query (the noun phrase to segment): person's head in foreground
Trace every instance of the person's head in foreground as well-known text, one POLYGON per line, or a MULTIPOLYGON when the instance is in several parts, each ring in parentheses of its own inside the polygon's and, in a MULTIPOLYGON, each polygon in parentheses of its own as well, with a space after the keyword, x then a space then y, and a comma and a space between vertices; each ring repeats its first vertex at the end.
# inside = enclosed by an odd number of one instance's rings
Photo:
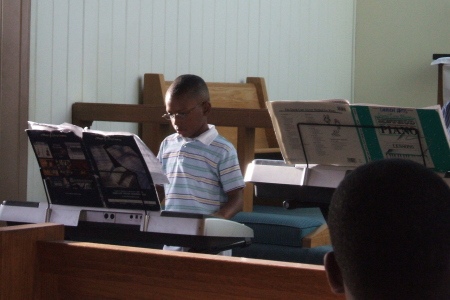
POLYGON ((182 136, 188 138, 193 138, 198 136, 208 130, 207 116, 211 109, 210 97, 208 88, 204 80, 198 76, 190 74, 186 74, 180 76, 175 79, 168 89, 165 96, 165 102, 167 114, 163 116, 170 119, 176 132, 182 136))
POLYGON ((325 266, 331 289, 336 293, 345 293, 347 299, 450 299, 450 190, 446 183, 434 172, 417 163, 407 160, 387 159, 375 161, 359 167, 349 174, 340 184, 333 195, 327 220, 334 251, 325 255, 325 266))

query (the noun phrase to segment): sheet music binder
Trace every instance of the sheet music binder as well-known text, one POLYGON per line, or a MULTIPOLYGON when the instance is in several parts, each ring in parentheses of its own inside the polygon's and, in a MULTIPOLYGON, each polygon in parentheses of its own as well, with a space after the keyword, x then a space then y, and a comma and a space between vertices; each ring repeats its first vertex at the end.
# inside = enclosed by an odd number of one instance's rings
POLYGON ((159 211, 160 206, 151 175, 141 152, 132 135, 112 135, 108 136, 84 131, 81 138, 71 131, 67 132, 30 129, 27 132, 39 165, 40 171, 49 200, 53 204, 92 207, 102 207, 124 209, 139 209, 159 211))
POLYGON ((446 172, 450 170, 450 146, 448 134, 443 124, 440 108, 436 106, 427 108, 410 108, 364 104, 350 104, 346 101, 341 99, 332 99, 313 101, 272 101, 268 103, 269 112, 271 116, 279 145, 285 162, 295 165, 322 165, 356 167, 371 161, 386 158, 401 158, 416 161, 437 172, 446 172))
MULTIPOLYGON (((309 166, 309 163, 300 127, 303 125, 318 126, 341 127, 361 128, 380 129, 386 128, 386 126, 363 125, 353 124, 354 125, 339 124, 341 125, 330 124, 326 124, 310 123, 298 122, 297 127, 298 131, 301 142, 303 152, 306 161, 306 165, 309 166)), ((423 137, 420 132, 417 128, 411 127, 396 126, 395 129, 400 129, 406 131, 410 131, 417 135, 417 137, 420 149, 420 155, 422 158, 423 166, 427 167, 425 156, 425 152, 421 140, 423 137)))

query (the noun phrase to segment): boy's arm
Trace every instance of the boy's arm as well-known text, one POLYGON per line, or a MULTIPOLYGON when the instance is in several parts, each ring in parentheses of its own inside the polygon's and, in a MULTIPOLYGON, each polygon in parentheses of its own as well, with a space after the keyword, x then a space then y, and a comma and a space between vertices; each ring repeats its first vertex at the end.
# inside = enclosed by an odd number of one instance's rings
POLYGON ((244 202, 243 199, 243 188, 240 188, 227 192, 228 198, 228 202, 217 212, 211 215, 213 216, 222 218, 226 219, 230 219, 236 214, 241 211, 242 211, 244 202))

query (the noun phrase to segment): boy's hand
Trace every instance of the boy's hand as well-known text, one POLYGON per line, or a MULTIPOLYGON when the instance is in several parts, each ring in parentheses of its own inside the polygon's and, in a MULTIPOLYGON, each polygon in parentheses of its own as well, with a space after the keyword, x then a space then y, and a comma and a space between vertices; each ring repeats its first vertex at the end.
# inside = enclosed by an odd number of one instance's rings
POLYGON ((241 189, 236 189, 231 191, 227 193, 228 197, 228 202, 217 212, 213 214, 212 215, 212 216, 225 219, 231 219, 232 217, 243 209, 243 188, 239 188, 241 189))

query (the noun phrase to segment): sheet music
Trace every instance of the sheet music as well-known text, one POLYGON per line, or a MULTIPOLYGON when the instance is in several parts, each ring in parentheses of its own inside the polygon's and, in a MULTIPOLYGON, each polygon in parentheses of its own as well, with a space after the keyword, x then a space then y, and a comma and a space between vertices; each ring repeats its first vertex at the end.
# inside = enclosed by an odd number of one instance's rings
POLYGON ((160 210, 160 206, 156 193, 154 184, 160 184, 169 183, 159 161, 137 135, 125 132, 108 132, 84 129, 71 124, 65 123, 58 125, 29 122, 30 128, 27 132, 36 155, 43 179, 47 185, 51 202, 55 204, 102 207, 126 208, 160 210))
POLYGON ((341 125, 355 124, 353 118, 348 101, 337 99, 324 101, 274 101, 268 102, 268 107, 274 126, 277 139, 285 161, 291 164, 304 164, 308 162, 310 164, 332 164, 356 166, 365 162, 365 157, 360 144, 356 128, 348 127, 342 127, 341 125), (325 126, 305 125, 312 124, 331 125, 325 126), (300 133, 302 136, 302 141, 300 138, 300 133))
POLYGON ((278 142, 284 158, 287 163, 294 164, 315 164, 357 166, 373 160, 388 158, 400 158, 414 160, 438 171, 445 171, 450 170, 450 147, 448 135, 444 125, 441 109, 437 106, 422 108, 410 108, 363 104, 356 104, 350 105, 347 100, 333 99, 318 101, 272 101, 267 104, 273 123, 278 142))
POLYGON ((136 135, 128 132, 110 132, 95 130, 85 129, 75 125, 68 123, 63 123, 59 125, 40 123, 29 121, 29 129, 38 130, 56 131, 65 132, 72 132, 81 138, 84 132, 88 132, 102 135, 107 136, 132 136, 135 140, 138 146, 150 172, 153 180, 155 184, 165 184, 169 182, 167 177, 165 174, 159 161, 156 157, 140 138, 136 135))

